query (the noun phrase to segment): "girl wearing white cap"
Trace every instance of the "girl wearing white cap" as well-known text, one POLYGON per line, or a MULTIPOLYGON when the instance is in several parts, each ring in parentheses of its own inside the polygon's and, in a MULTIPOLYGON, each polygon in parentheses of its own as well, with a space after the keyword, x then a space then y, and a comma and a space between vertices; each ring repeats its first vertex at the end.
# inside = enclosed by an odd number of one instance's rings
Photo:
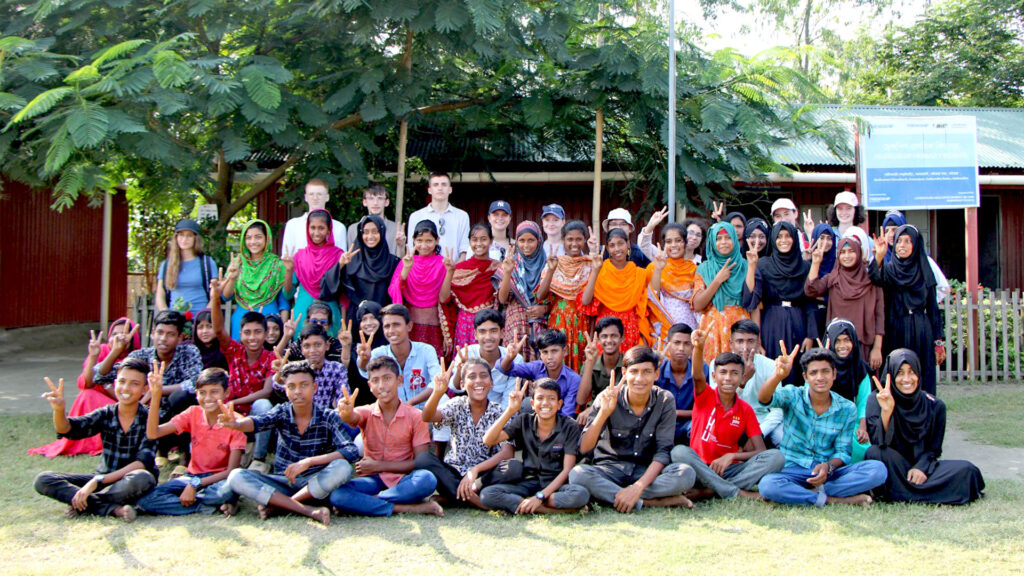
POLYGON ((834 204, 827 209, 827 218, 839 238, 848 237, 853 237, 858 240, 862 248, 862 257, 866 262, 873 252, 873 242, 864 229, 860 228, 860 224, 867 221, 866 213, 863 207, 859 205, 859 201, 856 194, 850 191, 842 191, 835 196, 834 204))

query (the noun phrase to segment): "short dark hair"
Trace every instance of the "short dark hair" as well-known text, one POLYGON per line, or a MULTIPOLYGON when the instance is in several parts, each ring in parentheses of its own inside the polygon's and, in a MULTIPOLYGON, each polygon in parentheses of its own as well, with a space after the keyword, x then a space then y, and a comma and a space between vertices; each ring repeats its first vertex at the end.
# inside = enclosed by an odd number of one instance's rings
POLYGON ((333 324, 333 312, 330 306, 322 301, 317 300, 308 305, 306 312, 307 318, 315 312, 325 312, 327 316, 328 325, 333 324))
POLYGON ((650 362, 656 369, 660 362, 660 358, 656 352, 648 346, 642 345, 631 347, 626 353, 623 358, 623 368, 626 369, 634 365, 650 362))
POLYGON ((624 324, 620 318, 613 316, 605 316, 597 320, 595 327, 595 334, 599 334, 610 326, 616 327, 619 331, 620 336, 624 336, 624 324))
POLYGON ((170 325, 175 327, 180 335, 184 330, 186 320, 185 315, 176 310, 171 310, 169 309, 158 312, 154 317, 152 328, 154 328, 159 325, 170 325))
POLYGON ((745 365, 743 358, 739 354, 732 352, 722 352, 714 360, 714 362, 716 369, 721 366, 736 364, 740 365, 741 367, 745 365))
POLYGON ((267 321, 265 316, 261 313, 257 311, 248 311, 243 314, 239 325, 240 329, 249 323, 259 323, 265 331, 267 328, 267 321))
POLYGON ((490 227, 489 223, 481 222, 477 222, 471 229, 468 236, 472 237, 474 233, 478 230, 482 230, 485 232, 489 239, 493 240, 493 234, 490 227))
POLYGON ((218 384, 226 391, 229 387, 229 376, 228 372, 221 368, 215 367, 210 367, 201 371, 195 382, 195 388, 198 389, 204 386, 212 384, 218 384))
POLYGON ((834 370, 836 366, 836 358, 833 352, 824 348, 812 348, 803 354, 800 361, 802 371, 806 373, 808 367, 811 362, 820 361, 826 361, 832 368, 834 370))
POLYGON ((680 235, 685 243, 687 239, 687 231, 685 226, 679 223, 674 222, 670 222, 663 227, 661 235, 662 240, 664 241, 669 231, 675 231, 680 234, 680 235))
POLYGON ((325 342, 329 342, 329 335, 326 328, 320 324, 308 323, 303 326, 298 339, 300 343, 303 342, 310 337, 317 336, 321 337, 325 342))
POLYGON ((484 367, 489 376, 492 369, 489 363, 485 360, 479 357, 475 357, 471 358, 468 358, 464 364, 463 363, 463 368, 467 367, 470 365, 478 365, 484 367))
POLYGON ((368 363, 366 369, 367 374, 373 371, 384 369, 391 371, 396 377, 401 377, 401 369, 397 361, 389 356, 382 355, 372 358, 368 363))
POLYGON ((760 329, 757 323, 749 319, 741 319, 731 325, 730 334, 734 335, 738 333, 742 333, 751 334, 756 336, 760 336, 760 329))
POLYGON ((546 390, 556 392, 558 400, 562 400, 562 393, 561 388, 557 381, 550 378, 545 377, 535 380, 533 383, 533 391, 534 395, 538 390, 546 390))
POLYGON ((563 331, 555 329, 544 330, 536 339, 535 345, 538 350, 542 350, 549 347, 554 346, 565 347, 568 339, 563 331))
POLYGON ((387 189, 382 185, 378 184, 373 184, 364 189, 363 194, 364 198, 371 195, 382 195, 388 198, 389 194, 387 189))
POLYGON ((281 370, 281 376, 283 380, 289 376, 295 374, 303 373, 307 374, 315 381, 316 377, 316 373, 307 360, 288 362, 281 370))
POLYGON ((492 308, 486 308, 476 312, 474 319, 474 328, 479 328, 483 323, 490 322, 495 322, 500 328, 504 328, 504 316, 496 310, 492 308))
POLYGON ((589 232, 585 223, 579 220, 572 220, 563 225, 563 237, 573 230, 581 232, 585 240, 589 238, 589 232))
POLYGON ((447 172, 443 171, 431 171, 428 176, 428 185, 430 179, 437 177, 446 177, 451 183, 451 177, 447 172))
POLYGON ((117 370, 118 374, 121 370, 128 369, 140 372, 145 375, 148 375, 150 371, 150 366, 145 359, 135 357, 128 357, 119 363, 117 370))
POLYGON ((667 338, 670 339, 677 334, 685 334, 690 335, 693 331, 692 327, 684 323, 677 323, 670 327, 667 333, 667 338))
POLYGON ((381 310, 381 317, 388 315, 394 315, 401 316, 407 324, 410 322, 410 313, 407 307, 401 304, 394 303, 386 306, 381 310))

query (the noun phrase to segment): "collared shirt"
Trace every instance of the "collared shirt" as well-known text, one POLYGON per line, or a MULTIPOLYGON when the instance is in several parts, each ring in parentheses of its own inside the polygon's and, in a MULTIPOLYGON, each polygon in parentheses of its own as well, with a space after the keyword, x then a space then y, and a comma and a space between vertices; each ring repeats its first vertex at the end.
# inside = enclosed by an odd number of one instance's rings
POLYGON ((499 419, 503 412, 499 405, 489 402, 480 420, 474 423, 468 396, 459 396, 438 409, 442 421, 433 425, 438 430, 446 426, 451 427, 451 443, 444 459, 445 463, 457 469, 463 476, 474 466, 498 453, 507 442, 491 447, 486 446, 483 442, 483 437, 492 424, 499 419))
MULTIPOLYGON (((431 345, 410 340, 411 349, 404 366, 399 362, 402 373, 402 386, 398 389, 399 398, 402 402, 406 402, 432 385, 434 376, 440 372, 440 366, 436 351, 431 345)), ((371 359, 380 356, 387 356, 397 360, 389 343, 371 350, 371 359)), ((359 372, 363 378, 368 378, 368 373, 360 367, 359 372)), ((422 409, 425 400, 414 407, 422 409)))
MULTIPOLYGON (((202 357, 198 349, 193 344, 180 344, 175 348, 172 358, 165 371, 163 380, 164 386, 179 385, 187 392, 195 392, 195 387, 194 383, 203 368, 202 357)), ((154 361, 160 362, 154 346, 130 352, 128 357, 141 359, 151 366, 154 361)), ((101 385, 112 384, 115 380, 120 363, 116 363, 110 373, 104 374, 99 373, 99 363, 94 368, 94 383, 101 385)))
MULTIPOLYGON (((263 390, 267 377, 273 374, 272 364, 275 359, 274 352, 262 348, 259 357, 255 363, 249 365, 246 347, 239 342, 232 339, 221 344, 220 348, 229 365, 229 382, 230 398, 237 399, 263 390)), ((242 414, 248 414, 252 405, 237 405, 236 410, 242 414)))
POLYGON ((809 386, 784 385, 777 388, 769 406, 782 408, 784 415, 785 434, 780 447, 787 464, 810 468, 836 457, 846 463, 851 461, 851 443, 857 424, 857 408, 852 402, 830 391, 831 405, 821 416, 814 411, 809 395, 809 386))
MULTIPOLYGON (((268 412, 250 417, 253 423, 255 432, 271 429, 278 432, 278 443, 274 463, 274 474, 281 475, 288 466, 303 459, 338 451, 349 463, 359 460, 359 451, 347 432, 343 422, 335 410, 323 410, 314 404, 312 408, 312 416, 304 433, 300 433, 295 422, 293 407, 289 401, 276 406, 268 412)), ((325 466, 311 466, 306 473, 310 474, 323 468, 325 466)))
POLYGON ((439 244, 442 256, 446 249, 452 249, 457 257, 461 253, 469 254, 469 239, 470 223, 468 213, 449 204, 443 212, 436 212, 429 203, 427 206, 416 211, 409 217, 407 232, 408 249, 411 250, 414 237, 413 233, 418 223, 424 220, 430 220, 436 225, 439 235, 439 244))
MULTIPOLYGON (((386 423, 377 401, 371 405, 356 407, 354 412, 359 419, 357 426, 362 430, 364 453, 366 458, 384 462, 401 462, 415 459, 415 447, 429 444, 431 440, 428 424, 422 420, 421 411, 403 402, 399 406, 391 421, 386 423)), ((404 475, 400 473, 381 472, 379 477, 389 487, 395 486, 404 475)))
MULTIPOLYGON (((760 389, 775 371, 775 361, 763 355, 754 354, 754 375, 742 387, 737 390, 737 396, 749 404, 757 416, 760 427, 764 429, 773 429, 777 424, 782 422, 783 412, 781 408, 770 408, 758 402, 758 393, 760 389)), ((712 361, 709 370, 710 375, 708 381, 710 386, 717 387, 714 377, 714 361, 712 361)))
MULTIPOLYGON (((624 386, 618 396, 616 408, 605 422, 594 450, 594 462, 615 461, 648 467, 654 460, 668 466, 671 462, 670 453, 674 445, 675 431, 675 404, 671 393, 656 386, 651 387, 650 397, 641 415, 637 416, 627 400, 628 388, 624 386)), ((587 426, 592 425, 598 414, 599 410, 592 410, 587 426)))
POLYGON ((509 248, 508 246, 501 245, 493 241, 489 249, 489 256, 490 258, 499 262, 504 261, 506 253, 509 248))
MULTIPOLYGON (((580 375, 567 366, 563 365, 556 381, 560 387, 563 404, 560 413, 570 417, 574 416, 576 411, 576 400, 580 383, 580 375)), ((516 377, 534 381, 544 378, 548 378, 548 370, 542 361, 538 360, 530 362, 515 364, 505 374, 514 378, 516 377)))
POLYGON ((156 450, 156 441, 148 439, 146 435, 147 408, 141 405, 128 431, 124 431, 118 417, 118 408, 119 404, 115 403, 98 409, 83 416, 68 418, 70 428, 67 433, 58 434, 58 438, 67 438, 75 440, 83 439, 100 434, 102 445, 101 459, 96 468, 97 473, 104 474, 118 470, 137 460, 158 479, 159 471, 155 464, 156 450))
MULTIPOLYGON (((307 223, 309 210, 300 216, 290 219, 286 223, 283 235, 281 254, 290 254, 294 255, 297 250, 307 247, 307 223)), ((347 235, 345 226, 341 222, 332 219, 332 234, 335 246, 344 250, 347 249, 346 243, 347 235)))
POLYGON ((335 407, 342 394, 342 388, 350 392, 348 381, 347 367, 338 362, 325 361, 319 370, 314 369, 316 376, 314 380, 317 385, 317 389, 314 395, 314 404, 324 410, 329 410, 335 407))
MULTIPOLYGON (((591 387, 592 385, 592 398, 596 398, 598 394, 609 386, 611 374, 607 369, 604 363, 602 354, 595 363, 592 372, 591 387)), ((623 377, 622 365, 623 355, 619 353, 614 369, 619 378, 623 377)))
POLYGON ((218 425, 210 426, 204 410, 201 406, 190 406, 187 410, 171 418, 171 422, 175 427, 177 434, 190 433, 191 458, 188 467, 188 473, 192 475, 221 472, 227 469, 231 450, 245 451, 247 442, 246 435, 240 431, 218 425))
MULTIPOLYGON (((659 370, 659 376, 655 385, 673 394, 675 405, 675 410, 692 410, 694 403, 694 385, 692 375, 692 359, 687 361, 685 372, 686 376, 680 386, 676 387, 670 361, 665 360, 659 370)), ((675 424, 676 438, 686 438, 686 433, 685 427, 687 419, 677 419, 675 424)), ((708 368, 705 364, 704 369, 705 381, 708 381, 708 368)))
POLYGON ((745 434, 748 439, 762 434, 751 405, 736 396, 732 406, 727 410, 723 407, 717 389, 705 385, 703 392, 696 396, 693 408, 692 429, 690 437, 690 446, 707 465, 725 454, 739 452, 739 441, 745 434))
POLYGON ((547 438, 540 440, 537 430, 539 417, 534 413, 519 412, 505 425, 504 430, 517 450, 523 451, 524 478, 538 478, 545 486, 563 471, 565 455, 578 455, 581 431, 575 420, 560 413, 556 415, 556 421, 553 429, 547 438))
MULTIPOLYGON (((500 369, 500 364, 507 352, 506 348, 499 346, 499 357, 491 371, 492 384, 492 388, 488 395, 488 400, 493 403, 499 404, 502 409, 507 408, 509 395, 515 386, 515 377, 509 376, 503 373, 500 369)), ((467 358, 480 358, 480 344, 473 344, 468 346, 467 353, 467 358)), ((449 388, 454 391, 459 392, 454 386, 454 373, 449 382, 449 388)), ((514 360, 515 363, 522 363, 523 359, 521 355, 517 355, 514 360)))
MULTIPOLYGON (((389 248, 391 254, 396 254, 396 240, 397 224, 393 221, 382 217, 385 224, 385 240, 389 248)), ((356 234, 358 233, 359 220, 348 225, 347 238, 348 247, 355 247, 356 234)))

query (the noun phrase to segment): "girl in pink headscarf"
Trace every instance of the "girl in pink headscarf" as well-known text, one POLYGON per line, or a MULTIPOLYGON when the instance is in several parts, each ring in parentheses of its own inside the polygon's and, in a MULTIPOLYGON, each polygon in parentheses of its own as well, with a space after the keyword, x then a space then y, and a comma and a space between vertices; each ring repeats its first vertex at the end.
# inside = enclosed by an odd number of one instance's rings
POLYGON ((356 251, 346 253, 335 245, 332 230, 332 217, 327 210, 315 210, 309 213, 307 221, 307 247, 298 250, 294 256, 294 273, 293 284, 297 284, 295 296, 295 305, 292 312, 295 318, 303 317, 296 329, 296 333, 300 332, 306 320, 305 316, 308 308, 314 301, 321 300, 331 308, 331 325, 327 327, 330 336, 336 336, 344 317, 341 311, 348 308, 348 298, 343 294, 324 293, 322 282, 324 274, 336 264, 346 266, 356 251))
POLYGON ((409 309, 413 329, 410 333, 411 340, 429 344, 434 347, 440 357, 446 357, 446 353, 441 325, 441 311, 439 305, 439 295, 446 273, 444 260, 440 254, 439 237, 435 224, 431 221, 425 220, 416 225, 413 234, 413 251, 407 254, 396 269, 388 291, 393 303, 401 303, 409 309))

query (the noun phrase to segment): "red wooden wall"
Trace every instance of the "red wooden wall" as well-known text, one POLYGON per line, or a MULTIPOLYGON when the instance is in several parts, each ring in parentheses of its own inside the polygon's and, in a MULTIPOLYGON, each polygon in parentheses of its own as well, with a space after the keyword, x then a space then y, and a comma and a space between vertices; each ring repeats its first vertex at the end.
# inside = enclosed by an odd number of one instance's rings
MULTIPOLYGON (((82 199, 61 214, 50 209, 50 193, 33 191, 21 184, 6 182, 0 202, 0 303, 0 326, 7 328, 85 322, 98 322, 100 318, 103 212, 102 206, 93 209, 82 199)), ((113 198, 111 278, 109 304, 111 319, 121 316, 127 305, 127 262, 128 216, 127 203, 123 194, 115 194, 113 198)))

